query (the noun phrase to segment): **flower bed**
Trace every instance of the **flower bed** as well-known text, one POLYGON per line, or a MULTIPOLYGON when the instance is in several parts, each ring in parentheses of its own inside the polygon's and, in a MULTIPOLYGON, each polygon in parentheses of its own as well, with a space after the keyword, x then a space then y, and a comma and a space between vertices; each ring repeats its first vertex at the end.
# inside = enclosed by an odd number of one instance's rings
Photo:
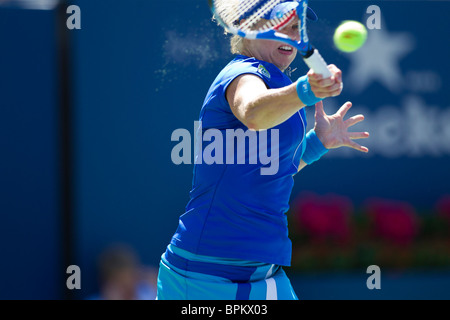
POLYGON ((382 268, 397 269, 424 268, 450 268, 450 196, 442 197, 433 208, 421 212, 406 202, 383 199, 368 199, 361 207, 357 207, 346 197, 334 194, 320 195, 305 192, 295 199, 291 208, 289 216, 290 235, 293 242, 293 248, 292 267, 293 271, 315 271, 346 270, 365 268, 370 265, 375 264, 382 268))

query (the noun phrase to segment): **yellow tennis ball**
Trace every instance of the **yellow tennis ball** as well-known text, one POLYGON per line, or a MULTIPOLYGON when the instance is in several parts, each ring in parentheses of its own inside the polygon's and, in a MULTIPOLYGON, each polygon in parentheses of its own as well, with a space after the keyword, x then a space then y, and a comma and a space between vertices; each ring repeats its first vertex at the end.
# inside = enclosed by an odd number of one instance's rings
POLYGON ((344 52, 353 52, 359 49, 365 42, 367 38, 367 30, 365 26, 360 22, 356 21, 348 20, 350 21, 345 21, 340 24, 335 31, 333 38, 335 46, 340 50, 344 52))

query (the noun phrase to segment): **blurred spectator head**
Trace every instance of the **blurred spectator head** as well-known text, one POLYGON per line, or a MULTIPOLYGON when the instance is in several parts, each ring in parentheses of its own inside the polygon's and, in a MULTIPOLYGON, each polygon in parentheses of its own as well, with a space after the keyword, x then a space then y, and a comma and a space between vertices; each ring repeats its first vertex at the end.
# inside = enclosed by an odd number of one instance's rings
POLYGON ((133 300, 154 299, 156 288, 156 274, 153 268, 141 266, 137 253, 129 246, 122 244, 113 244, 106 248, 98 257, 98 267, 100 286, 99 299, 108 300, 133 300))

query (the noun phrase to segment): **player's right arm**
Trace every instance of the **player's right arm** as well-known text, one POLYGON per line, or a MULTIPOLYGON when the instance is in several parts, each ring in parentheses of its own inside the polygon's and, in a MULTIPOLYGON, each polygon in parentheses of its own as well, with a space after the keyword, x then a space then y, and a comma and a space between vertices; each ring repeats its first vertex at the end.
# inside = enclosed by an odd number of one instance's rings
POLYGON ((249 74, 245 74, 238 77, 230 83, 226 92, 226 97, 234 116, 251 130, 259 130, 272 128, 282 123, 288 119, 300 109, 305 106, 301 101, 298 96, 295 83, 279 89, 268 89, 262 79, 255 75, 249 74))
MULTIPOLYGON (((271 89, 267 88, 263 80, 256 75, 248 74, 243 74, 232 81, 228 87, 226 93, 227 100, 234 115, 245 125, 252 130, 258 130, 269 129, 282 123, 288 119, 306 105, 299 98, 297 91, 296 82, 283 88, 275 89, 271 89)), ((340 94, 342 90, 341 71, 331 64, 329 68, 333 75, 331 78, 324 79, 319 75, 313 73, 311 69, 308 73, 308 81, 315 96, 321 98, 336 96, 340 94)))

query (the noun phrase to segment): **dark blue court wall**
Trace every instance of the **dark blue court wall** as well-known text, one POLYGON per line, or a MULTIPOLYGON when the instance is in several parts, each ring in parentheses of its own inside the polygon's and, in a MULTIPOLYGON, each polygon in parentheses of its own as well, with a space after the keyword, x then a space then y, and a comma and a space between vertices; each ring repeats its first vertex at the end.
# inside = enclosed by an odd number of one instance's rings
POLYGON ((64 271, 62 263, 60 199, 60 142, 58 66, 56 15, 52 10, 25 10, 17 8, 0 8, 0 255, 0 299, 61 299, 64 288, 64 271))

